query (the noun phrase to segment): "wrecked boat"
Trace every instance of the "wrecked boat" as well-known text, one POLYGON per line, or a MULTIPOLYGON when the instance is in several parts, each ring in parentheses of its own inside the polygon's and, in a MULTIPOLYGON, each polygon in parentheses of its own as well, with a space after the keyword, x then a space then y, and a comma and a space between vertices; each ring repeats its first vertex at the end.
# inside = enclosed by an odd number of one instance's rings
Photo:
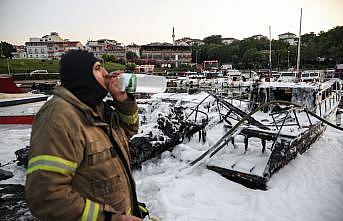
POLYGON ((190 163, 191 166, 206 164, 207 168, 216 172, 229 179, 251 188, 266 189, 267 183, 271 176, 299 154, 304 153, 320 136, 325 130, 328 125, 338 127, 332 123, 336 117, 338 106, 341 100, 341 92, 342 84, 340 80, 333 79, 322 83, 309 83, 259 82, 252 85, 250 99, 243 105, 212 93, 220 107, 219 111, 222 121, 217 124, 217 130, 224 134, 215 144, 199 157, 190 163))

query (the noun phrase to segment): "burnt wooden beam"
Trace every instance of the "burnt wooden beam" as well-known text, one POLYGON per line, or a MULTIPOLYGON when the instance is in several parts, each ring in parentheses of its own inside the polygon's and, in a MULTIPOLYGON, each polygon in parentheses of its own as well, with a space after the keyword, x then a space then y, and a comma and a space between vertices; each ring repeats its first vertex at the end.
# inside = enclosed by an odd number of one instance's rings
MULTIPOLYGON (((231 104, 223 99, 217 96, 216 94, 212 93, 209 92, 210 96, 211 95, 219 102, 234 112, 238 115, 242 117, 244 117, 248 114, 246 113, 240 109, 231 104)), ((249 116, 248 121, 250 124, 262 129, 266 130, 270 130, 270 128, 266 126, 252 117, 250 117, 249 116)))
MULTIPOLYGON (((274 140, 274 139, 277 134, 277 132, 267 131, 263 130, 259 130, 251 128, 245 128, 241 130, 240 134, 245 135, 243 136, 255 137, 267 140, 274 140)), ((284 134, 280 134, 279 137, 286 139, 292 139, 296 138, 296 136, 284 134)))

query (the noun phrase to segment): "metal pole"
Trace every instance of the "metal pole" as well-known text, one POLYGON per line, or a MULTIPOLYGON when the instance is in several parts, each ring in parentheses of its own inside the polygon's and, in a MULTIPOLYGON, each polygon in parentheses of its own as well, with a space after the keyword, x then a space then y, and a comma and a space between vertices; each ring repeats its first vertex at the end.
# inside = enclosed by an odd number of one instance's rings
POLYGON ((9 74, 10 76, 10 70, 8 58, 6 58, 7 62, 8 75, 9 74))
POLYGON ((301 37, 301 32, 302 16, 302 9, 301 7, 300 22, 299 34, 298 45, 298 49, 297 64, 297 73, 299 73, 300 59, 300 53, 301 37))
POLYGON ((289 55, 290 51, 288 49, 287 53, 288 53, 287 65, 287 69, 289 69, 289 55))
POLYGON ((271 26, 269 26, 269 36, 270 40, 269 45, 269 74, 271 74, 272 70, 272 66, 271 61, 272 63, 271 52, 271 26))
POLYGON ((2 48, 2 44, 3 42, 1 40, 0 45, 0 50, 1 48, 0 54, 0 58, 2 58, 3 51, 2 48))

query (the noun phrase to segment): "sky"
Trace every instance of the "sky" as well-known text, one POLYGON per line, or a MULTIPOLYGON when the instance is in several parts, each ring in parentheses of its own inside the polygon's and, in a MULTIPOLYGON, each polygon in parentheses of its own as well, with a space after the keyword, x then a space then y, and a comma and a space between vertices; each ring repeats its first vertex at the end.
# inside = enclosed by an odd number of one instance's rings
POLYGON ((201 0, 97 0, 0 0, 0 40, 15 44, 24 44, 31 37, 41 37, 52 32, 58 32, 62 38, 81 41, 84 45, 89 40, 95 40, 103 38, 113 39, 126 45, 131 43, 144 44, 155 42, 172 42, 172 28, 175 27, 175 38, 189 37, 202 39, 211 35, 218 34, 224 37, 231 37, 241 39, 257 34, 269 36, 269 26, 271 26, 272 38, 277 39, 279 34, 290 32, 298 35, 299 29, 300 8, 303 7, 302 33, 326 31, 334 27, 343 25, 343 0, 201 0))

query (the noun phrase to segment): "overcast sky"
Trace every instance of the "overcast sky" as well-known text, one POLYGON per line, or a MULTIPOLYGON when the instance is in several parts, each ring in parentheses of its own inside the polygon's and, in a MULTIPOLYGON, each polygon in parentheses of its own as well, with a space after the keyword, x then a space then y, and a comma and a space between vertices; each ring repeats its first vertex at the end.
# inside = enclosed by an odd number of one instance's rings
POLYGON ((272 30, 272 38, 277 38, 278 34, 290 32, 298 35, 299 27, 300 8, 303 7, 303 14, 302 33, 326 31, 336 26, 343 26, 343 0, 169 0, 53 0, 0 0, 0 40, 9 42, 13 44, 24 44, 31 37, 41 37, 53 31, 58 32, 62 38, 67 38, 71 40, 78 40, 85 44, 88 39, 110 38, 125 44, 135 43, 142 44, 153 42, 171 42, 172 29, 174 25, 176 39, 183 37, 203 38, 213 34, 219 34, 225 37, 232 37, 240 39, 257 34, 269 36, 268 26, 270 25, 272 30))

